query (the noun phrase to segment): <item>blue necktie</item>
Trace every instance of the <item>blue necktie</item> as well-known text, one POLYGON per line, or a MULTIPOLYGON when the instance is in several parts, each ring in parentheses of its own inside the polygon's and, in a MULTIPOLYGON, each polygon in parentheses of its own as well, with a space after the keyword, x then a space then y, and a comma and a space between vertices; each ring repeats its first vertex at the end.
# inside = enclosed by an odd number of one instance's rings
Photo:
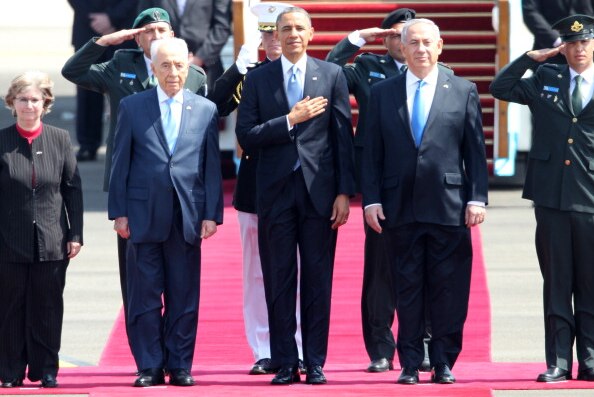
POLYGON ((301 89, 298 78, 296 72, 299 70, 293 65, 290 70, 291 72, 287 86, 287 97, 290 110, 297 102, 302 99, 302 94, 301 89))
POLYGON ((163 128, 165 136, 170 152, 172 154, 175 147, 178 133, 177 128, 177 124, 174 116, 173 115, 172 105, 174 101, 174 98, 170 98, 165 101, 168 108, 164 118, 163 119, 163 128))
POLYGON ((411 119, 411 123, 412 131, 415 142, 416 147, 419 147, 421 143, 426 120, 424 116, 425 115, 424 106, 421 93, 421 89, 425 82, 419 79, 413 103, 411 119))

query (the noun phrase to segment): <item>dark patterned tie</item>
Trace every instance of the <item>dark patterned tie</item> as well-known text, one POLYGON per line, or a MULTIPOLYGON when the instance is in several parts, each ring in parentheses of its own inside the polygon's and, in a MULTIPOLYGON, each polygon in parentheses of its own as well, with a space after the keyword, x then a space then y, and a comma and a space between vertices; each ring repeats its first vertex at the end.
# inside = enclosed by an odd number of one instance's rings
POLYGON ((580 90, 580 84, 583 78, 581 75, 577 75, 574 77, 575 83, 575 84, 571 97, 571 102, 574 115, 578 115, 581 112, 582 108, 582 98, 580 90))

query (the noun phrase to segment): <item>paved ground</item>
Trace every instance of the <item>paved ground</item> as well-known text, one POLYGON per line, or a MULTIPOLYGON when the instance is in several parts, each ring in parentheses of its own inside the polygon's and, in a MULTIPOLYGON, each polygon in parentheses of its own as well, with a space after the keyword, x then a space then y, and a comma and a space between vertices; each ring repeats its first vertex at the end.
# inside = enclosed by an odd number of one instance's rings
MULTIPOLYGON (((521 192, 516 189, 495 189, 491 190, 487 221, 482 228, 485 255, 492 301, 492 353, 494 361, 544 362, 541 296, 541 279, 533 247, 534 220, 530 202, 520 199, 521 192)), ((85 245, 79 256, 71 262, 65 294, 66 305, 61 357, 68 362, 80 365, 93 365, 97 363, 120 305, 120 297, 115 246, 115 236, 106 217, 106 195, 101 191, 103 170, 102 156, 98 162, 80 164, 85 194, 85 245)), ((55 82, 57 99, 54 111, 47 117, 46 122, 66 128, 73 132, 74 87, 63 79, 59 72, 64 62, 71 54, 70 39, 71 11, 66 1, 21 0, 3 4, 4 15, 8 16, 0 27, 0 53, 4 56, 0 68, 0 94, 4 95, 10 81, 16 74, 26 70, 37 69, 49 72, 55 82)), ((538 391, 495 392, 496 397, 540 396, 547 397, 592 396, 592 390, 582 391, 571 390, 550 392, 538 391)), ((0 112, 0 128, 14 122, 9 112, 3 109, 0 112)), ((367 363, 366 357, 361 357, 361 366, 367 363)))

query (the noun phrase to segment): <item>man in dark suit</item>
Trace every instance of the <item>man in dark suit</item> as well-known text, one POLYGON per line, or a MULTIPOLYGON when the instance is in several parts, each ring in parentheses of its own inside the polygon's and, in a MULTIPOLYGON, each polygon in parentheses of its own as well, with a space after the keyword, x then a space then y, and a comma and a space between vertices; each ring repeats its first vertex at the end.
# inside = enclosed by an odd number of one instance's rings
MULTIPOLYGON (((105 168, 103 190, 108 191, 118 107, 121 99, 135 93, 144 91, 157 84, 150 66, 150 45, 155 40, 174 36, 169 23, 169 16, 166 11, 156 8, 141 11, 132 25, 132 29, 126 29, 111 33, 98 38, 91 39, 66 62, 62 70, 63 76, 68 80, 80 86, 103 94, 108 97, 110 105, 110 126, 106 144, 105 168), (133 49, 118 50, 111 59, 105 62, 97 63, 112 46, 134 39, 139 48, 133 49)), ((184 88, 201 95, 205 95, 206 83, 206 77, 204 71, 199 67, 192 65, 189 69, 184 88)), ((126 273, 126 246, 127 240, 118 236, 118 256, 121 288, 125 312, 127 313, 126 273)))
POLYGON ((151 46, 151 67, 159 83, 158 87, 125 98, 120 102, 108 199, 109 218, 115 220, 114 229, 123 238, 129 238, 127 265, 129 343, 140 374, 133 385, 143 387, 164 383, 164 368, 169 371, 171 385, 189 386, 194 384, 191 371, 196 336, 199 300, 201 241, 213 235, 222 222, 223 210, 222 184, 218 140, 218 114, 212 102, 183 89, 188 70, 188 52, 186 43, 180 39, 170 38, 153 42, 151 46))
MULTIPOLYGON (((555 22, 564 17, 570 15, 577 14, 594 15, 594 0, 522 0, 522 7, 523 19, 525 24, 534 36, 533 50, 558 47, 562 42, 557 30, 553 29, 552 26, 555 22)), ((560 53, 547 60, 548 63, 553 63, 566 64, 566 59, 560 53)))
MULTIPOLYGON (((258 160, 258 151, 251 152, 242 149, 233 198, 233 206, 237 210, 242 244, 243 264, 243 310, 246 338, 256 361, 248 373, 252 375, 267 374, 275 372, 271 364, 270 336, 258 242, 258 220, 256 208, 256 175, 258 160)), ((279 59, 282 52, 280 43, 274 35, 276 28, 276 17, 291 4, 267 2, 258 3, 251 7, 251 11, 258 17, 258 36, 248 34, 246 42, 242 46, 235 63, 224 72, 209 92, 208 98, 217 104, 220 116, 226 116, 236 109, 239 104, 245 75, 270 62, 279 59), (258 48, 260 41, 266 57, 262 62, 251 63, 257 56, 258 48)), ((299 310, 297 306, 297 326, 296 337, 299 356, 300 373, 304 373, 299 310)))
MULTIPOLYGON (((117 0, 67 0, 74 12, 74 17, 72 31, 72 42, 76 52, 90 39, 97 34, 102 35, 130 26, 134 17, 138 0, 121 1, 117 0)), ((76 133, 79 149, 76 156, 78 161, 90 161, 95 160, 97 151, 102 142, 104 101, 102 96, 81 87, 77 87, 77 104, 76 133)), ((102 54, 100 61, 106 61, 110 59, 117 48, 113 47, 108 51, 102 54)), ((127 45, 123 43, 119 48, 123 48, 127 45)))
MULTIPOLYGON (((343 67, 350 93, 355 96, 359 109, 359 116, 354 140, 355 152, 355 171, 358 188, 360 186, 361 160, 364 138, 367 133, 365 127, 371 88, 374 84, 401 73, 406 70, 406 63, 400 47, 401 32, 405 21, 415 17, 415 11, 407 8, 400 8, 389 13, 381 23, 381 28, 371 28, 354 31, 346 38, 340 41, 327 55, 326 60, 343 67), (356 57, 353 64, 346 65, 347 61, 358 52, 364 44, 374 42, 381 37, 388 53, 382 55, 364 53, 356 57)), ((371 361, 367 369, 368 372, 383 372, 393 369, 393 361, 396 345, 391 328, 394 321, 395 305, 389 264, 380 235, 365 225, 365 245, 363 285, 361 303, 362 327, 365 346, 371 361)))
POLYGON ((433 335, 428 349, 432 368, 431 380, 436 383, 453 383, 455 379, 451 371, 461 350, 463 326, 467 315, 472 257, 470 227, 484 221, 488 179, 479 98, 475 84, 437 69, 437 60, 443 45, 437 26, 428 19, 412 19, 405 23, 402 33, 402 48, 408 67, 408 72, 372 86, 366 129, 376 133, 367 135, 363 155, 362 189, 366 223, 378 233, 382 233, 393 273, 398 321, 397 349, 402 371, 397 383, 418 384, 418 369, 424 357, 423 339, 426 307, 429 312, 433 335))
POLYGON ((490 88, 492 95, 499 99, 528 105, 534 117, 534 135, 522 197, 534 201, 536 225, 536 250, 544 281, 543 291, 546 361, 548 369, 537 377, 538 382, 554 382, 572 379, 573 345, 575 339, 579 366, 577 378, 581 380, 594 381, 594 275, 591 267, 594 256, 594 182, 592 148, 594 137, 594 105, 592 101, 594 78, 594 18, 583 15, 574 15, 558 21, 553 27, 559 31, 563 43, 559 47, 529 51, 498 72, 490 88), (560 53, 565 56, 568 65, 542 64, 560 53), (528 78, 521 78, 527 69, 536 69, 535 74, 528 78))
POLYGON ((260 250, 270 329, 272 365, 280 369, 271 384, 289 384, 300 380, 295 336, 296 324, 295 314, 297 279, 297 248, 301 261, 300 284, 304 363, 307 369, 306 382, 310 384, 327 383, 322 368, 326 360, 328 337, 333 264, 337 228, 347 221, 349 210, 349 197, 355 190, 353 174, 351 118, 346 80, 339 66, 308 57, 306 53, 307 46, 314 34, 307 11, 291 6, 278 15, 276 34, 282 46, 282 58, 252 71, 246 78, 240 103, 236 131, 241 146, 248 151, 260 151, 257 173, 257 204, 260 250))
POLYGON ((151 7, 159 7, 165 9, 171 17, 171 24, 176 35, 186 41, 192 54, 192 63, 205 69, 208 76, 208 86, 213 87, 216 80, 220 77, 224 70, 220 57, 221 50, 226 43, 231 32, 231 0, 139 0, 138 11, 151 7))

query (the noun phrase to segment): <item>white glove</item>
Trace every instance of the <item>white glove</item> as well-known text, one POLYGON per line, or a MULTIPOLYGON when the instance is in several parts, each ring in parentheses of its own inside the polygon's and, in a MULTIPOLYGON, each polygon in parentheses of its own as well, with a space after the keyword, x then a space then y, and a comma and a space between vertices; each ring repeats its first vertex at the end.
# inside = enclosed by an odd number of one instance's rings
POLYGON ((260 45, 261 41, 261 35, 259 31, 256 33, 258 34, 257 38, 253 37, 253 38, 248 37, 248 41, 242 45, 236 61, 236 65, 240 73, 245 75, 247 72, 247 66, 252 63, 257 62, 258 58, 258 49, 260 45))

